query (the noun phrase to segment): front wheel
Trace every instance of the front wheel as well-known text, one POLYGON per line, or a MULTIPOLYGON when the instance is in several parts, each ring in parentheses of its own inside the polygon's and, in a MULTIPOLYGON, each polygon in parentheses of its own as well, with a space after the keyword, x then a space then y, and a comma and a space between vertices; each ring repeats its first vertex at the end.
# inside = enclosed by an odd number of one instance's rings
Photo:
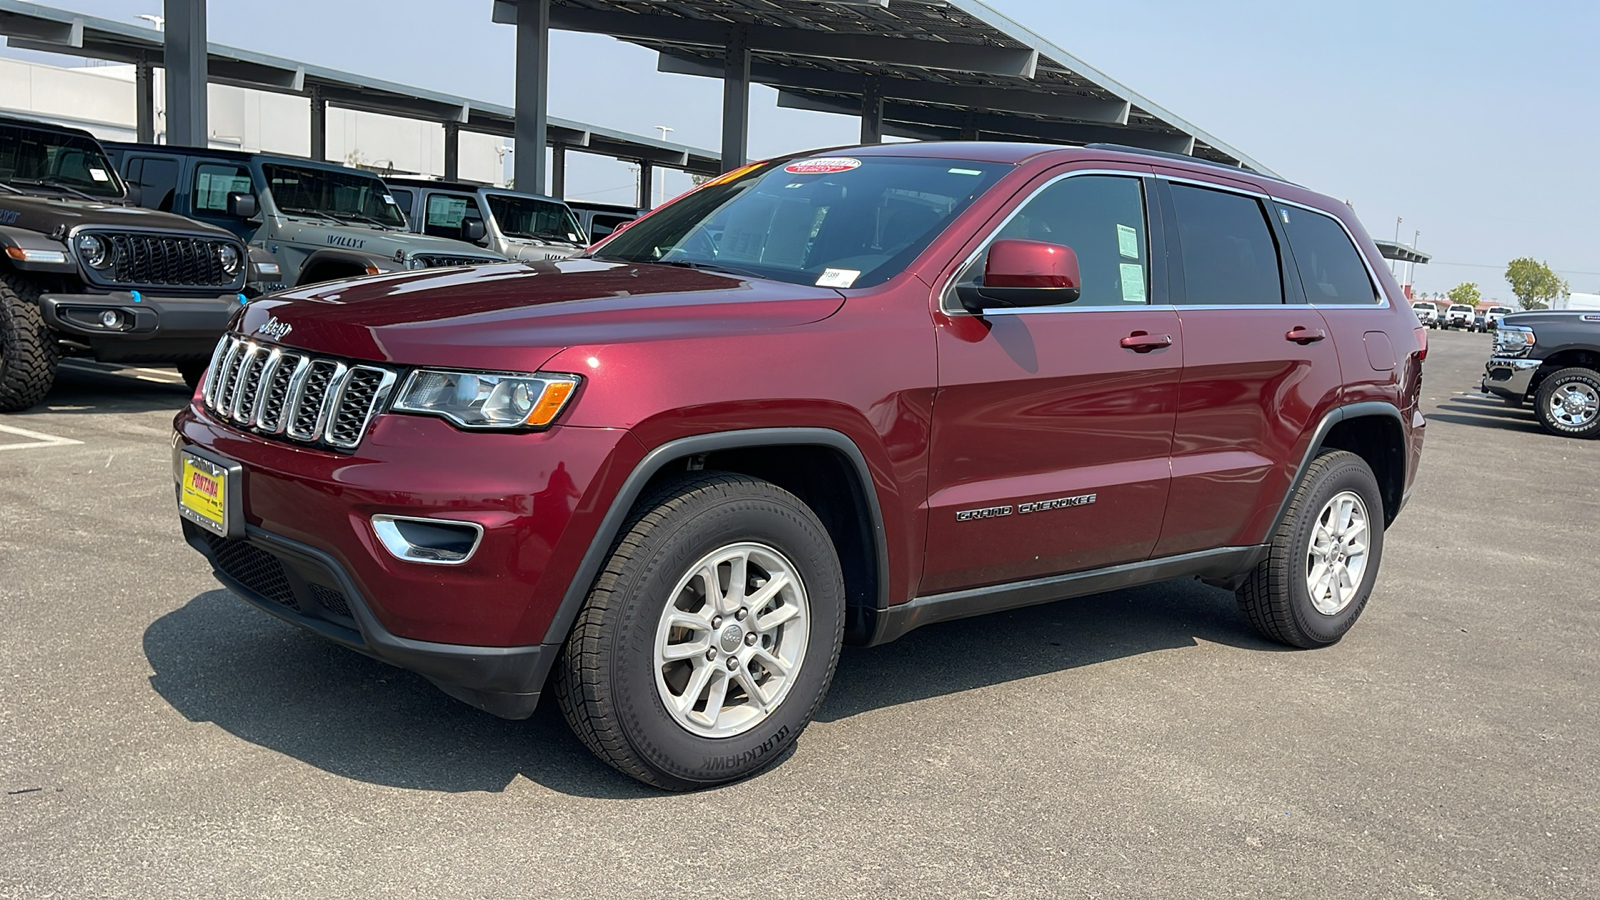
POLYGON ((1235 594, 1241 611, 1263 637, 1306 650, 1338 642, 1361 615, 1376 579, 1383 546, 1384 512, 1375 476, 1363 458, 1346 451, 1331 451, 1316 458, 1293 493, 1288 513, 1272 538, 1268 558, 1259 564, 1235 594))
POLYGON ((1592 438, 1600 434, 1600 373, 1587 368, 1569 367, 1555 372, 1541 382, 1535 396, 1536 415, 1541 425, 1552 434, 1569 437, 1592 438))
POLYGON ((708 473, 664 486, 639 505, 592 590, 567 641, 555 674, 555 694, 568 723, 592 752, 623 773, 658 787, 683 791, 749 777, 779 759, 811 720, 831 681, 842 643, 845 606, 841 566, 829 535, 814 513, 797 497, 768 482, 730 473, 708 473))
POLYGON ((53 386, 59 360, 59 353, 54 336, 44 321, 38 300, 40 291, 33 283, 14 275, 0 273, 0 412, 13 412, 25 410, 43 400, 53 386))

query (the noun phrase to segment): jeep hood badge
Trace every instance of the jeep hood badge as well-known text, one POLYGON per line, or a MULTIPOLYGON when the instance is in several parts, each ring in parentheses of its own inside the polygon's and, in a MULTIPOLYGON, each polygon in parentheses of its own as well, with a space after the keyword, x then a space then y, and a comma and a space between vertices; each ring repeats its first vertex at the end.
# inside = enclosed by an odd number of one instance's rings
POLYGON ((267 336, 276 340, 281 340, 292 331, 292 324, 282 322, 274 316, 256 329, 256 334, 267 336))

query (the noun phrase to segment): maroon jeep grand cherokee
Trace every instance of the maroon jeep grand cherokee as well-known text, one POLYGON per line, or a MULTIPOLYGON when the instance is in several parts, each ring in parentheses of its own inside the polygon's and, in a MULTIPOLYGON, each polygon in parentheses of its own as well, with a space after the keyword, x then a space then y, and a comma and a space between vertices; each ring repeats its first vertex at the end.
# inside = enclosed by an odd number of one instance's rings
POLYGON ((822 702, 843 643, 882 644, 924 624, 1188 575, 1234 590, 1246 619, 1268 638, 1308 649, 1337 642, 1363 610, 1378 574, 1384 530, 1404 506, 1420 454, 1422 330, 1348 207, 1281 181, 1202 162, 1104 147, 947 143, 864 147, 754 165, 699 188, 570 261, 410 273, 319 286, 255 301, 240 313, 191 405, 177 417, 173 459, 186 536, 230 590, 270 613, 359 651, 420 673, 451 695, 504 718, 528 717, 547 682, 582 741, 617 769, 663 788, 693 788, 747 776, 782 756, 822 702))

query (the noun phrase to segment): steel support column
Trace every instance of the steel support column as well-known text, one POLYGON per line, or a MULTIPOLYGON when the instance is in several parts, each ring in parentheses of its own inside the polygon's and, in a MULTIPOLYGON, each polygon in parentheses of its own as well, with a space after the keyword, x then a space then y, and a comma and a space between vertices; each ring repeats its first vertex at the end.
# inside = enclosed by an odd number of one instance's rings
POLYGON ((141 52, 135 63, 136 115, 136 140, 140 143, 153 143, 155 139, 154 80, 153 75, 154 69, 145 53, 141 52))
POLYGON ((648 210, 652 208, 653 181, 653 166, 649 161, 639 161, 640 168, 638 202, 638 210, 648 210))
POLYGON ((548 96, 548 44, 550 24, 550 0, 517 0, 516 11, 515 94, 514 133, 515 149, 513 170, 515 189, 531 193, 543 193, 546 188, 546 170, 545 149, 547 142, 548 96))
POLYGON ((459 180, 460 124, 449 120, 443 124, 444 132, 444 169, 443 178, 448 181, 459 180))
POLYGON ((722 171, 727 172, 744 165, 747 158, 751 56, 748 32, 744 26, 730 26, 724 57, 724 95, 722 129, 721 161, 722 171))
POLYGON ((207 147, 209 133, 207 117, 207 71, 208 55, 206 17, 206 0, 164 0, 164 64, 166 72, 167 143, 180 146, 207 147))
POLYGON ((557 143, 552 146, 551 161, 551 184, 550 195, 559 200, 565 200, 566 153, 568 145, 557 143))
POLYGON ((310 148, 309 155, 313 160, 326 161, 326 131, 327 105, 319 86, 313 84, 309 90, 310 112, 310 148))
POLYGON ((883 94, 880 79, 876 76, 867 76, 863 85, 860 140, 862 144, 875 144, 882 143, 883 135, 883 94))

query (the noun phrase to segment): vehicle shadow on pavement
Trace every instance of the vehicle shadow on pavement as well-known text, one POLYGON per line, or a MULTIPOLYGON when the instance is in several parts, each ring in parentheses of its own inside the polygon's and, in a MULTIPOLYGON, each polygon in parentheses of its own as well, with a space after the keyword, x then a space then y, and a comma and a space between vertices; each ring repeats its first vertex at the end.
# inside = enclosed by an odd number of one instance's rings
POLYGON ((1496 399, 1461 396, 1440 404, 1426 415, 1427 420, 1454 424, 1494 428, 1538 434, 1546 434, 1529 409, 1511 407, 1496 399))
POLYGON ((1289 649, 1260 638, 1238 614, 1233 594, 1188 579, 1139 587, 925 627, 887 645, 871 648, 846 648, 829 692, 817 716, 822 721, 834 721, 882 708, 1162 650, 1197 646, 1197 639, 1252 650, 1275 652, 1289 649))
POLYGON ((34 411, 47 410, 53 414, 75 414, 138 413, 164 409, 176 412, 184 407, 193 394, 182 382, 166 383, 63 366, 59 371, 51 390, 34 411))
POLYGON ((142 640, 156 692, 191 722, 209 722, 242 739, 341 777, 384 786, 445 792, 502 791, 519 775, 562 793, 610 799, 653 796, 657 793, 610 769, 587 751, 566 726, 553 698, 548 695, 530 721, 501 720, 449 698, 420 676, 388 666, 262 614, 222 589, 201 594, 149 625, 142 640))

